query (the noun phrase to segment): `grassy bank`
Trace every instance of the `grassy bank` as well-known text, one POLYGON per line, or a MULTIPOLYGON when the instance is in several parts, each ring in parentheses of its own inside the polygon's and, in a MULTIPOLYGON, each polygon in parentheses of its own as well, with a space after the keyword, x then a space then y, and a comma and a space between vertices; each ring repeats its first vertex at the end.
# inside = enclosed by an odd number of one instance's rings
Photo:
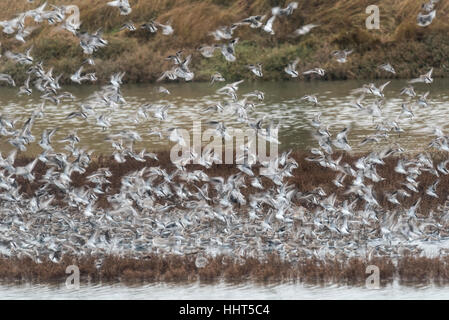
MULTIPOLYGON (((252 29, 246 26, 238 28, 233 35, 241 39, 236 48, 237 62, 227 62, 217 50, 213 58, 204 59, 196 49, 199 45, 215 43, 209 33, 220 26, 229 25, 251 15, 269 14, 271 7, 276 5, 285 6, 288 1, 263 0, 235 1, 219 0, 161 0, 157 1, 129 0, 133 10, 129 16, 120 16, 118 9, 107 6, 104 0, 81 0, 76 2, 81 12, 82 30, 92 32, 102 27, 109 45, 95 53, 97 65, 86 69, 87 72, 96 72, 100 82, 106 82, 112 72, 126 71, 125 81, 133 83, 153 81, 171 66, 164 58, 182 48, 186 54, 193 53, 191 68, 195 75, 195 81, 208 80, 213 72, 219 71, 229 80, 255 78, 244 66, 249 63, 264 63, 264 80, 288 79, 283 70, 289 61, 299 57, 298 72, 319 66, 327 70, 326 79, 374 79, 394 76, 375 68, 381 63, 390 62, 398 72, 395 77, 404 78, 416 77, 434 66, 434 76, 439 77, 449 76, 447 59, 449 54, 449 40, 446 35, 449 27, 446 17, 449 13, 449 3, 441 1, 437 7, 437 17, 429 27, 421 28, 416 25, 416 17, 422 4, 413 0, 380 0, 376 1, 354 0, 299 2, 299 6, 292 16, 277 19, 274 25, 275 35, 270 35, 259 29, 252 29), (134 32, 120 31, 121 24, 132 20, 137 27, 153 18, 162 23, 171 21, 175 32, 172 36, 165 36, 160 33, 152 34, 140 29, 134 32), (365 7, 376 3, 380 9, 380 30, 366 30, 365 25, 365 7), (354 49, 347 64, 338 64, 329 54, 337 49, 354 49), (307 35, 297 38, 288 37, 294 30, 309 22, 321 25, 307 35)), ((37 61, 43 60, 47 66, 54 66, 56 74, 64 72, 63 81, 67 82, 70 74, 77 70, 85 58, 79 45, 78 39, 69 33, 43 23, 30 35, 26 44, 22 44, 10 36, 3 33, 0 38, 4 50, 21 51, 34 44, 33 55, 37 61)), ((11 19, 18 13, 36 7, 42 0, 30 5, 26 0, 14 1, 1 1, 0 6, 0 20, 11 19)), ((1 72, 9 73, 19 82, 25 78, 22 68, 8 61, 3 57, 1 61, 1 72)), ((66 0, 48 1, 57 5, 73 3, 66 0)))

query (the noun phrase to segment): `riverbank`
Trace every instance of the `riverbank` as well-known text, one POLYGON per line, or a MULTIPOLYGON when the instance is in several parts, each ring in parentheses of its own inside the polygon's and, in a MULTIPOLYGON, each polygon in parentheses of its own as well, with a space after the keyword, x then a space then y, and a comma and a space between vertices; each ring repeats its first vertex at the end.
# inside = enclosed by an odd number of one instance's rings
MULTIPOLYGON (((291 79, 284 71, 287 64, 296 58, 301 58, 296 70, 303 71, 320 66, 328 72, 322 80, 349 79, 410 78, 423 74, 433 67, 435 77, 449 77, 448 63, 449 41, 446 36, 449 29, 449 23, 444 18, 449 12, 449 4, 442 1, 437 6, 437 17, 430 26, 423 28, 416 25, 416 20, 421 4, 413 0, 394 0, 372 1, 380 8, 380 30, 366 30, 365 25, 367 3, 361 0, 322 1, 313 3, 301 2, 292 15, 278 20, 274 23, 275 35, 270 35, 259 29, 254 29, 244 26, 235 30, 234 36, 241 38, 236 47, 237 62, 227 62, 217 50, 213 58, 205 58, 195 49, 201 45, 214 43, 214 39, 208 34, 221 26, 228 25, 252 15, 269 14, 271 6, 278 5, 285 6, 288 1, 271 1, 265 0, 241 1, 209 0, 205 1, 187 0, 163 1, 130 1, 133 10, 129 16, 121 16, 116 8, 108 7, 104 1, 77 1, 81 14, 82 30, 92 33, 101 27, 109 44, 94 54, 96 66, 85 66, 85 72, 95 72, 100 83, 106 83, 113 72, 126 71, 124 82, 131 83, 153 82, 166 70, 170 69, 170 63, 164 59, 182 48, 185 55, 192 54, 191 68, 195 75, 194 81, 209 81, 212 74, 218 70, 228 81, 243 79, 254 79, 254 75, 246 69, 247 64, 263 63, 264 80, 271 81, 291 79), (152 34, 142 29, 132 32, 120 29, 124 23, 131 21, 138 27, 151 19, 164 23, 171 21, 175 31, 173 36, 165 36, 160 33, 152 34), (344 49, 354 50, 345 64, 337 63, 331 56, 331 51, 344 49), (296 38, 290 36, 295 29, 310 23, 321 25, 306 35, 296 38), (385 73, 376 66, 387 62, 391 63, 396 70, 396 75, 385 73)), ((54 67, 54 74, 64 73, 60 83, 70 83, 70 75, 75 72, 86 58, 76 37, 70 33, 44 23, 36 28, 27 39, 27 44, 22 44, 11 36, 1 33, 2 51, 22 52, 33 45, 32 54, 37 62, 42 60, 47 67, 54 67)), ((30 4, 26 1, 0 2, 0 20, 12 19, 17 13, 36 8, 42 1, 30 4)), ((26 79, 25 69, 2 56, 0 71, 12 75, 18 84, 26 79)), ((65 0, 54 0, 54 5, 71 4, 65 0)), ((306 77, 292 81, 310 80, 306 77)))

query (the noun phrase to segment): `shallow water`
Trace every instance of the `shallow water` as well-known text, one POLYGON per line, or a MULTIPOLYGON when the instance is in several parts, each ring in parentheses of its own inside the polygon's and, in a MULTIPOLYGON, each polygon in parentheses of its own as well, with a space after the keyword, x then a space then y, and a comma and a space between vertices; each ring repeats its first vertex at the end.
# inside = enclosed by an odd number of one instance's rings
MULTIPOLYGON (((347 126, 351 127, 349 138, 354 151, 359 151, 358 143, 369 133, 373 133, 377 123, 383 120, 395 120, 399 116, 399 124, 405 131, 402 135, 391 134, 389 143, 398 142, 401 146, 413 151, 421 150, 426 147, 435 126, 447 127, 447 113, 449 109, 449 79, 436 79, 431 87, 424 84, 415 84, 415 91, 419 95, 430 89, 429 108, 414 108, 415 118, 412 120, 404 115, 400 116, 402 103, 409 101, 408 97, 399 95, 400 90, 407 85, 406 80, 396 80, 389 84, 384 91, 386 99, 381 118, 375 118, 349 105, 357 97, 350 94, 351 90, 358 88, 369 81, 295 82, 262 82, 244 83, 240 85, 239 96, 257 89, 265 92, 265 100, 260 103, 256 101, 255 110, 249 113, 250 119, 260 119, 265 116, 267 125, 270 120, 279 121, 281 125, 279 135, 282 149, 305 149, 317 145, 311 135, 312 129, 310 122, 318 112, 322 112, 322 122, 330 125, 330 132, 335 133, 347 126), (300 100, 305 94, 316 94, 320 104, 316 106, 300 100)), ((57 141, 67 136, 71 131, 76 130, 81 140, 80 146, 99 153, 108 153, 112 150, 109 142, 103 140, 111 133, 115 133, 128 129, 137 131, 144 140, 136 144, 136 148, 151 150, 169 148, 167 140, 148 135, 150 128, 168 129, 174 127, 186 128, 192 132, 193 120, 201 120, 203 131, 207 126, 206 122, 212 120, 224 120, 228 128, 242 127, 231 114, 205 113, 206 108, 224 100, 224 96, 215 93, 222 83, 211 86, 206 83, 186 83, 176 84, 168 83, 162 85, 170 91, 171 95, 158 93, 154 84, 122 86, 122 94, 128 103, 113 112, 103 107, 95 109, 100 113, 111 113, 112 127, 105 131, 98 127, 93 116, 86 120, 77 119, 64 120, 70 112, 77 111, 77 107, 88 102, 88 98, 101 87, 97 86, 73 86, 62 88, 76 95, 75 101, 66 101, 57 106, 47 103, 44 119, 37 119, 32 131, 38 142, 43 128, 60 128, 53 138, 54 144, 59 147, 57 141), (165 104, 169 103, 175 105, 168 110, 169 119, 162 123, 155 119, 146 120, 137 124, 135 121, 137 110, 143 103, 165 104)), ((20 119, 15 127, 20 128, 23 123, 40 104, 39 93, 34 92, 30 97, 17 97, 17 88, 0 88, 0 113, 9 119, 20 119)), ((28 152, 39 153, 43 150, 35 143, 28 147, 28 152)), ((4 136, 0 141, 1 150, 11 149, 4 136)), ((366 99, 365 106, 370 105, 371 99, 366 99)), ((376 81, 377 87, 385 81, 376 81)), ((372 148, 371 144, 364 148, 372 148)))
POLYGON ((64 284, 60 286, 48 285, 20 285, 0 286, 0 299, 84 299, 88 300, 93 299, 140 300, 144 299, 153 300, 252 300, 311 300, 324 299, 329 300, 340 299, 344 300, 381 299, 449 299, 449 288, 431 285, 421 287, 403 286, 396 283, 379 289, 369 289, 365 287, 354 287, 334 285, 328 286, 310 286, 301 284, 263 285, 247 284, 233 285, 223 284, 211 285, 191 284, 187 285, 157 284, 138 286, 110 285, 81 285, 79 289, 67 289, 64 284))

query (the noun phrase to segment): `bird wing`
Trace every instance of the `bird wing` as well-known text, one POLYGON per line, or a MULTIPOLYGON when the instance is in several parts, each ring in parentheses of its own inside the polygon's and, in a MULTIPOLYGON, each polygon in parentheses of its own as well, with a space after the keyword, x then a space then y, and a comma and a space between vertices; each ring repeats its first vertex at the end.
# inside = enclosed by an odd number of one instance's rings
POLYGON ((392 81, 389 81, 385 83, 379 87, 379 89, 382 93, 384 89, 384 88, 392 81))
POLYGON ((292 9, 293 10, 298 8, 298 2, 290 2, 287 7, 288 8, 292 9))
POLYGON ((276 15, 273 15, 267 22, 264 28, 265 29, 270 29, 268 30, 272 29, 273 24, 276 17, 276 15))
POLYGON ((116 7, 120 5, 121 5, 121 1, 119 0, 114 0, 116 1, 111 1, 106 4, 109 6, 111 6, 116 7))
POLYGON ((292 62, 291 66, 292 64, 292 69, 296 69, 296 67, 300 60, 301 59, 297 58, 292 62))

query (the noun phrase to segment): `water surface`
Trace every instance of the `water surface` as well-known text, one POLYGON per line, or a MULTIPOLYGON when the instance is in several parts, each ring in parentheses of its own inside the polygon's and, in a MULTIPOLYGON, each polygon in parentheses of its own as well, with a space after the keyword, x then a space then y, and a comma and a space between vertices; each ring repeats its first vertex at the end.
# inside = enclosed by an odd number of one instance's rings
MULTIPOLYGON (((265 101, 252 100, 256 103, 255 109, 248 114, 254 120, 265 118, 265 126, 272 120, 280 123, 280 149, 306 149, 317 145, 311 135, 312 129, 310 122, 319 112, 323 123, 329 125, 330 131, 335 133, 348 126, 350 127, 350 142, 354 151, 370 149, 373 145, 361 147, 357 145, 366 135, 374 133, 377 125, 382 122, 396 120, 405 132, 401 134, 391 133, 388 143, 398 143, 403 147, 413 151, 420 151, 427 146, 434 127, 447 128, 447 114, 449 110, 449 79, 436 79, 432 86, 417 83, 414 88, 418 95, 430 90, 429 101, 429 108, 414 107, 415 118, 411 119, 405 115, 401 115, 401 104, 417 101, 399 93, 407 84, 405 80, 394 80, 385 89, 385 100, 381 117, 374 117, 350 105, 358 96, 351 94, 352 89, 360 88, 367 81, 260 82, 244 83, 240 85, 239 93, 240 97, 257 89, 265 93, 265 101), (305 95, 315 94, 320 104, 314 105, 300 99, 305 95)), ((208 107, 225 102, 225 97, 216 93, 221 83, 212 86, 206 83, 162 84, 172 93, 168 95, 157 92, 158 84, 124 85, 121 92, 128 103, 113 111, 106 107, 96 107, 97 113, 110 114, 112 127, 104 131, 96 125, 95 117, 90 116, 88 120, 75 119, 65 120, 68 114, 77 110, 81 104, 89 104, 89 99, 100 86, 71 86, 62 88, 76 95, 75 101, 65 101, 56 106, 47 102, 44 119, 37 119, 32 131, 38 141, 43 129, 60 128, 53 139, 57 147, 63 148, 56 142, 75 130, 82 141, 79 146, 100 153, 111 153, 111 143, 104 140, 109 134, 127 130, 136 130, 144 139, 135 146, 139 149, 155 150, 166 149, 170 147, 168 140, 149 135, 149 131, 177 127, 192 130, 193 121, 201 121, 203 129, 208 128, 207 122, 211 120, 224 121, 227 127, 242 128, 243 124, 236 121, 236 115, 205 112, 208 107), (142 105, 148 103, 159 105, 172 104, 168 112, 168 119, 163 122, 156 119, 142 120, 136 124, 137 109, 142 105)), ((20 128, 22 124, 41 103, 38 93, 34 92, 32 96, 22 97, 17 96, 17 88, 0 88, 0 112, 5 118, 18 119, 16 127, 20 128)), ((29 152, 38 153, 43 150, 35 143, 29 147, 29 152)), ((11 149, 4 136, 0 141, 2 150, 11 149)), ((374 100, 368 97, 364 103, 368 107, 374 100)), ((376 81, 377 87, 385 81, 376 81)))
POLYGON ((67 289, 64 284, 60 286, 48 285, 22 285, 0 286, 0 299, 95 299, 150 300, 271 300, 316 300, 320 299, 333 300, 357 300, 366 299, 370 300, 385 299, 449 299, 449 288, 432 285, 419 287, 411 286, 403 286, 396 283, 379 289, 369 289, 365 287, 353 287, 336 285, 324 286, 312 286, 301 284, 264 285, 249 284, 233 285, 223 283, 215 285, 192 284, 186 285, 160 283, 158 284, 134 286, 116 285, 81 285, 79 289, 67 289))

